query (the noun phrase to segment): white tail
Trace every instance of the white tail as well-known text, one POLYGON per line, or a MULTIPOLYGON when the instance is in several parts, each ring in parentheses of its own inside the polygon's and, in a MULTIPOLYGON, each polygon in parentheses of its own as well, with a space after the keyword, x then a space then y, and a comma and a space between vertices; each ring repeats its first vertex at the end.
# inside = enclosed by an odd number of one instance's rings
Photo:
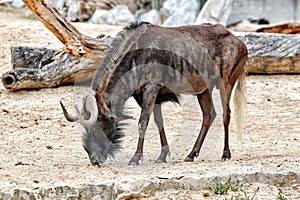
POLYGON ((236 127, 237 140, 242 144, 243 136, 244 120, 247 109, 246 90, 246 85, 245 74, 242 74, 238 79, 234 94, 234 107, 235 109, 234 116, 236 127))

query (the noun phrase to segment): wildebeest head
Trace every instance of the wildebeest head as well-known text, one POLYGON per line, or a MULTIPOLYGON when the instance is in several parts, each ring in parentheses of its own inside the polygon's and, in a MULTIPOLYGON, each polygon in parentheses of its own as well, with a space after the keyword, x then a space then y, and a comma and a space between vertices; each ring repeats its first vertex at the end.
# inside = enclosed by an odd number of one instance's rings
POLYGON ((105 114, 102 113, 99 115, 97 102, 95 96, 89 95, 84 97, 82 101, 82 107, 81 112, 76 105, 75 107, 76 111, 76 116, 70 116, 61 101, 60 103, 65 117, 68 121, 73 122, 77 121, 84 127, 85 131, 83 135, 83 146, 85 150, 88 154, 90 161, 93 165, 99 165, 105 162, 108 156, 114 157, 114 153, 120 148, 120 141, 119 139, 123 136, 117 123, 119 119, 115 117, 110 111, 105 111, 105 114))

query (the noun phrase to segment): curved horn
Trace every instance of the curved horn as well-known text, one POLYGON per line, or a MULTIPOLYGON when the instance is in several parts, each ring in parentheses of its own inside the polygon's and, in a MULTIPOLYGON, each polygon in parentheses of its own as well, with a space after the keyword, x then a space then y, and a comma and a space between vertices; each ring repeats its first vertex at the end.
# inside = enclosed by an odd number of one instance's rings
POLYGON ((61 107, 63 111, 63 113, 64 115, 67 120, 67 121, 71 122, 75 122, 78 121, 78 117, 74 116, 70 116, 67 111, 65 107, 61 101, 60 102, 61 107))
POLYGON ((89 127, 93 125, 94 125, 97 120, 98 116, 98 109, 96 99, 94 96, 90 95, 88 96, 87 96, 83 104, 83 107, 85 107, 87 111, 91 114, 89 119, 85 119, 82 117, 82 113, 79 110, 77 106, 75 106, 75 107, 77 114, 78 119, 81 125, 85 127, 89 127))

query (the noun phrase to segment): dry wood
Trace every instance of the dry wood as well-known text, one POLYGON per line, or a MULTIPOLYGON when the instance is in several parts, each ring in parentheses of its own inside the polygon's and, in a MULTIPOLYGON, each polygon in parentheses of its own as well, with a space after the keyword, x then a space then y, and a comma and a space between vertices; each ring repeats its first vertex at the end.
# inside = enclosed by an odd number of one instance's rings
POLYGON ((274 33, 291 34, 300 34, 300 26, 299 24, 285 23, 287 24, 273 25, 269 26, 258 29, 257 32, 274 33))
POLYGON ((90 81, 101 60, 97 61, 91 59, 78 57, 70 57, 65 51, 61 51, 42 48, 18 47, 16 48, 12 48, 12 64, 15 68, 7 72, 2 75, 2 82, 5 88, 10 91, 14 91, 22 89, 36 89, 48 87, 55 87, 68 84, 72 84, 76 82, 80 83, 90 81), (30 61, 26 58, 29 57, 30 61))
POLYGON ((105 38, 99 39, 90 37, 82 34, 71 24, 63 17, 61 16, 56 8, 50 4, 46 3, 44 0, 25 0, 23 1, 31 10, 41 21, 65 46, 66 52, 73 56, 77 56, 84 57, 92 59, 96 59, 98 58, 102 59, 105 54, 105 52, 109 49, 109 45, 105 38))
POLYGON ((20 46, 18 47, 11 47, 11 61, 12 69, 21 68, 29 68, 36 69, 41 68, 46 64, 47 60, 52 60, 50 59, 53 55, 54 54, 59 52, 59 50, 43 48, 26 47, 20 46))
MULTIPOLYGON (((102 61, 103 57, 91 59, 80 57, 73 57, 65 53, 65 51, 52 49, 31 47, 11 47, 11 64, 13 69, 2 74, 2 83, 7 90, 12 91, 23 89, 36 89, 52 87, 56 87, 61 85, 74 84, 74 82, 85 82, 91 80, 94 73, 100 62, 102 61)), ((114 35, 122 29, 122 27, 117 26, 97 25, 81 23, 76 23, 75 26, 80 30, 84 31, 84 33, 99 38, 98 34, 106 36, 99 40, 106 40, 106 43, 110 44, 114 35)))
POLYGON ((239 36, 244 42, 248 48, 249 54, 248 66, 247 67, 249 73, 254 74, 300 74, 300 36, 296 34, 285 34, 252 33, 248 34, 239 36))

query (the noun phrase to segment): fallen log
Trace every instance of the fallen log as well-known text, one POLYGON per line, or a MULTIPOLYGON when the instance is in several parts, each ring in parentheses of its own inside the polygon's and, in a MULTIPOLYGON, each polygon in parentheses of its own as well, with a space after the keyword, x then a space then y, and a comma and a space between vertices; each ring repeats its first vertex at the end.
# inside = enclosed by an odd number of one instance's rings
MULTIPOLYGON (((74 83, 75 80, 81 81, 79 80, 91 79, 96 67, 103 58, 110 47, 111 37, 104 34, 99 37, 90 37, 81 33, 70 23, 66 19, 60 15, 58 10, 52 5, 47 3, 43 0, 31 1, 33 0, 22 0, 27 6, 41 21, 65 46, 65 53, 59 53, 59 58, 55 59, 52 57, 48 59, 40 66, 41 63, 36 62, 37 67, 16 68, 3 74, 2 77, 2 82, 6 89, 13 91, 21 89, 35 89, 47 87, 55 87, 62 85, 74 83), (81 73, 86 71, 88 74, 81 73)), ((19 60, 21 56, 13 56, 19 60)), ((23 65, 25 66, 27 61, 25 61, 23 65)), ((34 57, 28 56, 32 59, 34 57)), ((20 64, 16 64, 17 67, 20 64)), ((19 61, 14 62, 18 63, 19 61)))
MULTIPOLYGON (((66 54, 65 50, 41 48, 29 47, 11 47, 11 61, 12 69, 2 74, 1 80, 4 87, 10 91, 15 91, 23 89, 36 89, 54 87, 58 87, 58 86, 84 82, 91 80, 94 72, 105 55, 106 54, 100 52, 100 56, 97 57, 89 56, 93 59, 70 55, 70 53, 66 54)), ((91 39, 93 37, 100 43, 104 41, 109 45, 114 37, 123 27, 118 26, 98 25, 79 23, 74 23, 76 28, 76 29, 84 31, 85 34, 91 35, 91 39)))
POLYGON ((39 48, 29 47, 25 47, 21 46, 19 47, 11 47, 11 61, 12 69, 21 68, 29 68, 36 69, 40 68, 40 69, 44 66, 46 62, 50 62, 53 55, 58 53, 60 51, 56 49, 39 48))
POLYGON ((248 49, 249 56, 247 68, 249 74, 300 74, 300 35, 296 34, 280 34, 258 33, 251 33, 243 34, 239 33, 239 38, 244 41, 248 49))
POLYGON ((86 82, 91 80, 101 60, 94 60, 86 58, 76 57, 69 56, 63 49, 62 51, 42 48, 21 47, 12 48, 12 64, 14 69, 7 72, 2 75, 2 82, 5 88, 10 91, 14 91, 22 89, 34 89, 54 87, 70 84, 86 82))
POLYGON ((289 34, 300 34, 300 25, 298 24, 288 23, 284 23, 286 24, 273 25, 264 27, 257 30, 256 32, 274 33, 289 34))

